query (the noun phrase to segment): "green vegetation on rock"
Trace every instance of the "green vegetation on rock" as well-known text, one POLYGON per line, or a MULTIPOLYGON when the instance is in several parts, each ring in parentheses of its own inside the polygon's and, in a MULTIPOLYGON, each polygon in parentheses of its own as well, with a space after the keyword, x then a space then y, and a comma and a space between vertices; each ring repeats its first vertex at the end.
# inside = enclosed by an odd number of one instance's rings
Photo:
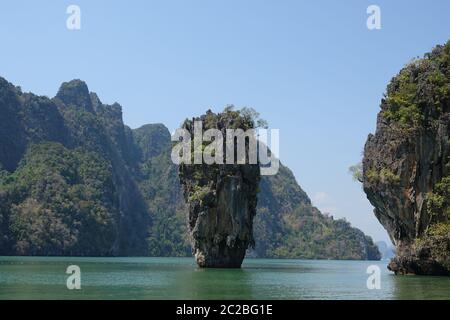
POLYGON ((449 104, 450 100, 450 41, 443 46, 439 46, 432 52, 425 55, 423 59, 415 59, 404 67, 397 76, 393 78, 387 89, 385 103, 381 114, 385 118, 398 124, 404 129, 411 128, 417 128, 418 126, 430 124, 441 116, 449 104))
POLYGON ((380 260, 380 255, 371 238, 366 236, 359 230, 353 227, 343 219, 335 219, 331 216, 322 214, 317 208, 313 207, 309 198, 297 183, 293 174, 287 167, 281 165, 278 175, 262 177, 260 185, 261 190, 258 201, 258 212, 255 219, 255 240, 256 244, 255 251, 257 257, 316 259, 361 259, 380 260))
POLYGON ((15 172, 6 177, 0 185, 1 205, 4 213, 10 210, 7 218, 10 224, 5 236, 13 242, 13 252, 20 254, 43 255, 109 255, 116 236, 115 217, 118 213, 114 203, 118 201, 112 178, 112 172, 108 162, 97 155, 77 149, 69 150, 57 143, 49 142, 30 146, 24 158, 15 172))
POLYGON ((382 101, 375 135, 369 135, 365 148, 363 164, 363 179, 364 189, 375 208, 375 215, 385 227, 396 246, 397 255, 389 265, 390 269, 399 274, 450 274, 450 234, 449 230, 450 210, 450 40, 444 45, 438 45, 421 59, 415 59, 404 67, 391 81, 387 88, 386 97, 382 101))

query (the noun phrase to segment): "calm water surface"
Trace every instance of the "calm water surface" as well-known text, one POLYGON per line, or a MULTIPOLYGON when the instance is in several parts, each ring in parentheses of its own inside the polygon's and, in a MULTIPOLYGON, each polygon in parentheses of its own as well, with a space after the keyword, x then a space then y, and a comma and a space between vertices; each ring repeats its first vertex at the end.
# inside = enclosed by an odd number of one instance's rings
POLYGON ((246 259, 242 269, 235 270, 217 269, 198 269, 192 258, 96 258, 0 257, 0 299, 450 299, 450 277, 393 276, 386 268, 387 262, 343 261, 246 259), (67 290, 66 283, 68 275, 64 272, 69 265, 78 265, 81 269, 81 290, 67 290), (368 290, 366 284, 367 279, 366 268, 374 263, 381 268, 381 290, 368 290))

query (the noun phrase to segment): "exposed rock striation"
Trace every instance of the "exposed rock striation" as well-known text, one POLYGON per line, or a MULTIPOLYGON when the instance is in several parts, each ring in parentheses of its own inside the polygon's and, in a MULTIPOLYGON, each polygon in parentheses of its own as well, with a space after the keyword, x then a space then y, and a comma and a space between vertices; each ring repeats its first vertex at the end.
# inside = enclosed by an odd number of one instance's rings
MULTIPOLYGON (((223 145, 224 164, 181 164, 179 168, 180 181, 184 190, 185 199, 189 206, 189 228, 192 239, 192 245, 197 263, 200 267, 239 268, 241 265, 248 247, 254 244, 253 233, 253 219, 256 213, 257 197, 257 191, 260 179, 260 169, 258 164, 250 164, 247 159, 246 164, 225 164, 226 143, 224 138, 223 145)), ((226 137, 226 129, 253 129, 255 125, 254 120, 244 116, 238 111, 227 109, 223 113, 215 114, 210 111, 200 117, 185 121, 183 127, 193 135, 195 121, 201 121, 203 125, 203 130, 218 129, 222 132, 222 137, 226 137)), ((248 155, 248 141, 245 147, 248 155)))
POLYGON ((398 274, 450 274, 450 229, 449 225, 450 181, 449 175, 450 135, 450 42, 443 46, 438 46, 422 59, 413 61, 401 70, 388 86, 386 95, 381 104, 381 111, 378 116, 376 134, 369 136, 365 146, 363 164, 363 186, 368 198, 375 208, 374 212, 377 218, 386 229, 396 247, 396 257, 390 261, 388 268, 398 274))

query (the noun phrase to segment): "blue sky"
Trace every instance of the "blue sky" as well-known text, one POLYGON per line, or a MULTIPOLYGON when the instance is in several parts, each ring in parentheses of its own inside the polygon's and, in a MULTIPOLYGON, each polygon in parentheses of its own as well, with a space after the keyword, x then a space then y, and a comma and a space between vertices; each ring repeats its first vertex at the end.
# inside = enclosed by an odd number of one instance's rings
POLYGON ((208 107, 218 111, 228 104, 253 107, 268 121, 271 127, 280 129, 280 152, 282 162, 292 169, 298 181, 319 208, 338 217, 344 217, 377 240, 388 240, 387 235, 372 214, 372 208, 361 189, 348 173, 348 167, 360 161, 367 134, 374 131, 380 100, 388 82, 404 64, 450 38, 450 1, 441 0, 429 1, 311 1, 239 0, 91 1, 72 0, 22 1, 0 3, 0 75, 24 90, 53 97, 61 82, 77 78, 86 81, 91 91, 96 91, 104 103, 118 102, 123 106, 124 122, 134 128, 149 123, 163 122, 173 131, 186 117, 202 114, 208 107), (79 5, 82 13, 80 31, 69 31, 66 27, 66 7, 71 4, 79 5), (382 29, 369 31, 366 26, 366 7, 376 3, 381 9, 382 29))

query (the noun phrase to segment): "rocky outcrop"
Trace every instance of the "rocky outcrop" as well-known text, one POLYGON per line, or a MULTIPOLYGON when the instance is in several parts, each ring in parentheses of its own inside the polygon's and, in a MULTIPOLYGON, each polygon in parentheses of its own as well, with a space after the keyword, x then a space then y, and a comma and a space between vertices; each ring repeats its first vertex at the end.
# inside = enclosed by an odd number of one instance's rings
MULTIPOLYGON (((258 164, 250 164, 246 161, 246 164, 181 164, 179 170, 180 180, 184 190, 185 198, 189 206, 189 228, 192 239, 192 246, 197 264, 201 267, 240 268, 248 246, 253 244, 253 219, 256 213, 257 197, 257 190, 260 178, 260 169, 258 164)), ((225 138, 227 129, 252 129, 254 125, 253 119, 247 119, 241 115, 239 111, 227 110, 217 115, 209 111, 201 117, 185 122, 183 127, 193 135, 195 121, 202 121, 204 130, 215 128, 220 130, 225 138)), ((225 140, 222 148, 225 150, 225 140)))
POLYGON ((413 61, 404 68, 392 80, 387 89, 386 97, 382 101, 375 135, 369 135, 365 146, 363 164, 363 186, 368 198, 374 207, 375 215, 388 232, 396 248, 396 256, 389 265, 389 269, 398 274, 450 274, 449 254, 450 250, 449 206, 450 196, 449 180, 450 130, 450 42, 443 46, 438 46, 422 59, 413 61))

